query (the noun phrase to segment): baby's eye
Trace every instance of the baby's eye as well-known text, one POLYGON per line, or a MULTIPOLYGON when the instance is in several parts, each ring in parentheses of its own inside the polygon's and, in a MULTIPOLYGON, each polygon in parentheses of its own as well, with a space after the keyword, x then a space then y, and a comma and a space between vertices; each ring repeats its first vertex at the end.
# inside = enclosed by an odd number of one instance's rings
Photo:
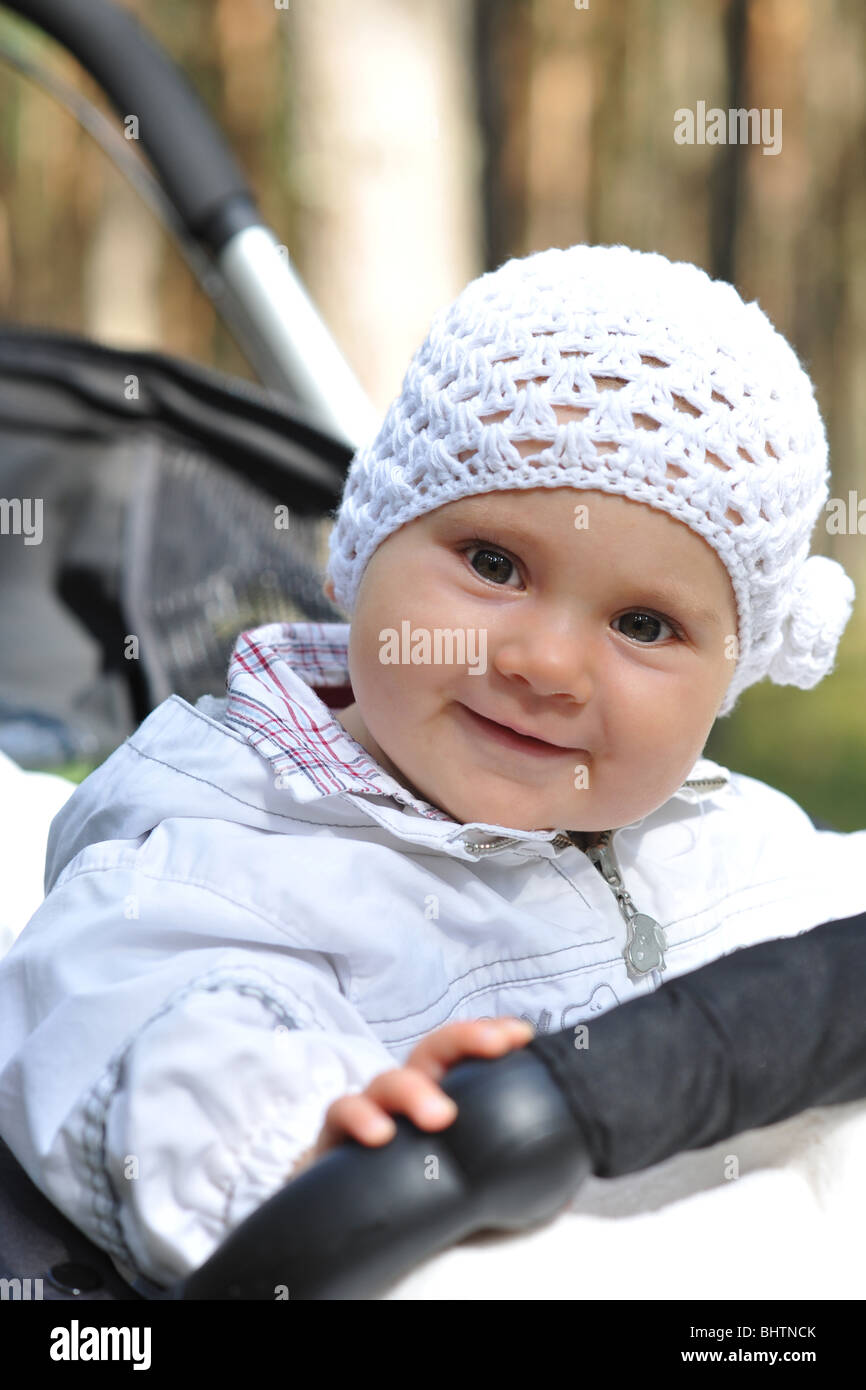
POLYGON ((477 544, 467 548, 463 553, 472 566, 481 577, 504 587, 513 570, 519 579, 514 562, 503 552, 487 544, 477 544), (475 559, 469 558, 474 555, 475 559))
POLYGON ((678 636, 678 632, 671 623, 651 613, 640 610, 634 610, 615 619, 614 623, 622 621, 636 620, 632 625, 634 630, 632 634, 625 632, 625 636, 636 635, 642 645, 657 645, 652 639, 657 636, 659 627, 667 628, 671 635, 678 636))
MULTIPOLYGON (((502 587, 509 587, 508 581, 512 574, 519 580, 519 572, 514 561, 498 547, 479 540, 463 549, 462 553, 479 576, 502 587)), ((632 610, 613 620, 615 624, 624 620, 632 620, 632 633, 626 632, 622 635, 635 637, 641 645, 658 645, 657 638, 661 629, 667 629, 668 635, 682 639, 683 633, 676 625, 652 613, 642 610, 632 610)))

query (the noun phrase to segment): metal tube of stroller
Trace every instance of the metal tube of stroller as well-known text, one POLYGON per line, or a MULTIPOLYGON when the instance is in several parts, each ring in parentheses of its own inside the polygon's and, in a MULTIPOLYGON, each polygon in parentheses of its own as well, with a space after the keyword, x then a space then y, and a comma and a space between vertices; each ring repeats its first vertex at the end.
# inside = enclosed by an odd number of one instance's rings
POLYGON ((231 236, 216 257, 223 280, 232 297, 232 317, 245 341, 248 352, 264 381, 279 391, 289 382, 294 395, 314 412, 323 425, 355 448, 374 436, 380 419, 293 269, 288 252, 264 225, 245 228, 231 236))

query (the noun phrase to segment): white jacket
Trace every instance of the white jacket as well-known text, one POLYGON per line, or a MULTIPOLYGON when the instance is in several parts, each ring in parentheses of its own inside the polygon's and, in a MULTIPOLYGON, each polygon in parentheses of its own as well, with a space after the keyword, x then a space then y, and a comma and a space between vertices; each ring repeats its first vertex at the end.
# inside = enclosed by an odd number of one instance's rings
POLYGON ((75 792, 52 822, 46 865, 46 898, 0 965, 0 1132, 34 1181, 71 1220, 112 1255, 120 1269, 167 1285, 200 1265, 235 1226, 279 1187, 298 1156, 315 1141, 330 1102, 405 1061, 420 1038, 451 1021, 512 1014, 528 1018, 539 1032, 562 1030, 738 948, 866 910, 866 833, 820 832, 790 797, 701 758, 680 790, 652 814, 613 833, 612 850, 634 908, 664 928, 664 967, 630 979, 625 963, 626 923, 611 885, 565 834, 455 821, 390 778, 335 720, 317 688, 334 706, 351 698, 346 661, 348 624, 271 624, 239 638, 229 672, 227 700, 168 698, 75 792))

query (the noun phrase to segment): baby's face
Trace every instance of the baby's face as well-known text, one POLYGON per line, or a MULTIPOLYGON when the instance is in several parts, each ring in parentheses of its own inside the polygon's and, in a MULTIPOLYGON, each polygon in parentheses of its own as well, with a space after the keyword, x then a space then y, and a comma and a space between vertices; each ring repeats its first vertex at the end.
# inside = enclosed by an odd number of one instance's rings
POLYGON ((729 577, 718 555, 697 534, 668 514, 619 496, 567 487, 487 493, 458 500, 413 520, 386 539, 373 555, 362 577, 350 630, 349 667, 356 702, 337 717, 389 773, 459 822, 481 821, 521 830, 601 830, 629 824, 656 809, 681 785, 700 755, 735 668, 736 604, 729 577), (443 635, 437 649, 436 631, 464 635, 465 648, 443 635), (502 724, 547 744, 504 733, 502 724), (413 648, 427 661, 408 662, 413 648), (399 636, 388 646, 387 628, 399 636))

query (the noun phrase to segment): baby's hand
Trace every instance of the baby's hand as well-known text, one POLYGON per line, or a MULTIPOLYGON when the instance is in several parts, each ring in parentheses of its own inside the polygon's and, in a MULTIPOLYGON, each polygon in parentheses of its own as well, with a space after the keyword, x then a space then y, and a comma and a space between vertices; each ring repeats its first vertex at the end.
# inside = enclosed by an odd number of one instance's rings
POLYGON ((535 1034, 530 1024, 514 1018, 504 1017, 490 1021, 468 1021, 449 1024, 425 1037, 413 1050, 405 1066, 384 1072, 376 1076, 363 1092, 341 1097, 329 1107, 315 1147, 304 1154, 291 1177, 349 1136, 368 1146, 380 1146, 394 1138, 396 1127, 388 1112, 403 1113, 422 1129, 436 1131, 452 1124, 457 1114, 457 1105, 436 1084, 455 1062, 468 1055, 495 1057, 529 1042, 535 1034))

